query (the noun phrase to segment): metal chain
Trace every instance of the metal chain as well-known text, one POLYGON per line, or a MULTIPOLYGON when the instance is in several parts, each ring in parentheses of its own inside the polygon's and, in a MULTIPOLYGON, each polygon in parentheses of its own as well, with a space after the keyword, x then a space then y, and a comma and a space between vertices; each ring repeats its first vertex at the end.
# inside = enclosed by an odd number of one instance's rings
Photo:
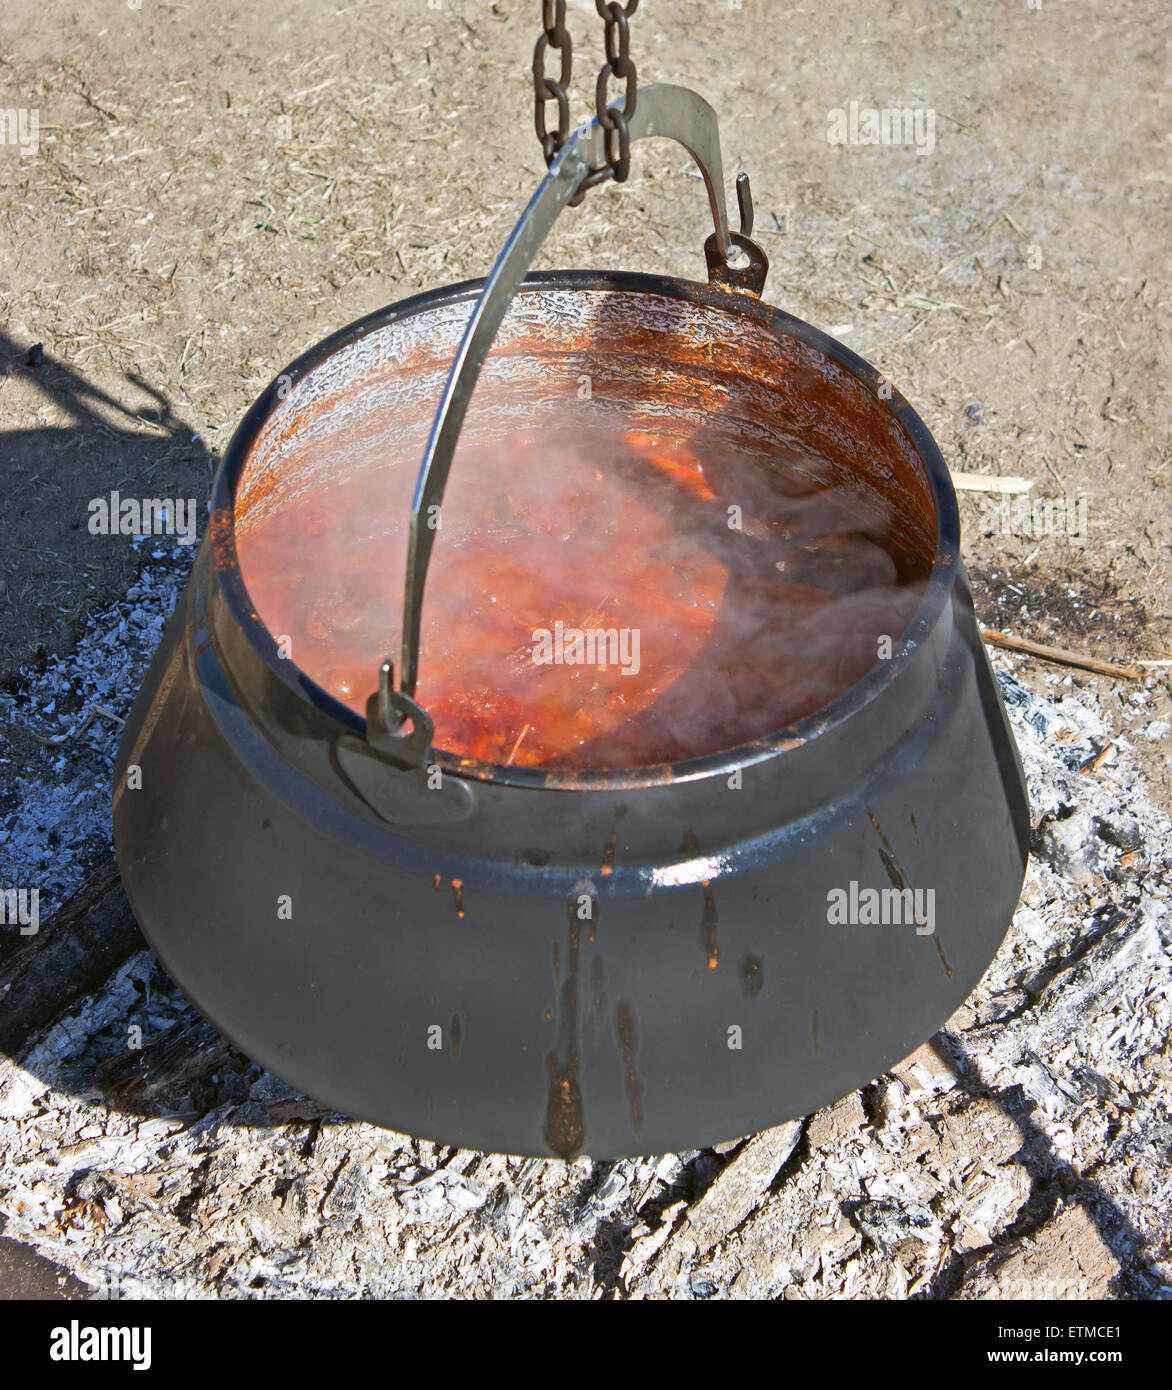
POLYGON ((535 87, 535 120, 536 130, 548 167, 568 138, 570 120, 568 90, 572 75, 572 40, 565 26, 565 0, 542 0, 543 32, 536 44, 533 61, 533 71, 535 87), (561 53, 561 80, 554 82, 545 73, 545 54, 550 47, 561 53), (546 104, 551 99, 557 102, 558 127, 555 134, 547 128, 546 104))
POLYGON ((629 52, 629 19, 637 11, 639 0, 629 0, 625 7, 615 1, 596 0, 596 7, 605 24, 605 47, 607 59, 599 74, 596 86, 596 113, 600 124, 606 132, 606 157, 615 182, 626 182, 630 166, 629 122, 634 117, 637 101, 637 70, 629 52), (608 110, 609 81, 612 76, 626 84, 625 100, 621 109, 608 110))
MULTIPOLYGON (((625 5, 615 0, 595 0, 597 11, 604 22, 606 60, 597 79, 595 95, 598 120, 605 133, 606 163, 589 174, 573 201, 578 204, 587 189, 612 178, 619 183, 627 180, 630 168, 629 124, 636 110, 638 86, 637 69, 629 50, 629 20, 638 8, 639 0, 628 0, 625 5), (626 83, 625 98, 622 107, 608 108, 610 78, 626 83)), ((568 89, 572 76, 572 40, 565 26, 565 0, 542 0, 543 32, 535 47, 533 63, 536 132, 548 167, 569 137, 568 89), (558 81, 550 80, 545 71, 546 53, 551 48, 561 53, 561 69, 558 81), (556 133, 548 129, 547 103, 552 100, 557 102, 558 126, 556 133)))

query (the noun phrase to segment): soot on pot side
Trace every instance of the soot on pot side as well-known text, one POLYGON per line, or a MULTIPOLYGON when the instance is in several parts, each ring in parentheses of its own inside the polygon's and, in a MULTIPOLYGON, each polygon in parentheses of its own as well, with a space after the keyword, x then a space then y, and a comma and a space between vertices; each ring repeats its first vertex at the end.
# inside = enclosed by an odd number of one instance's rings
MULTIPOLYGON (((884 636, 896 642, 922 598, 928 567, 892 542, 888 516, 814 457, 770 458, 709 438, 697 454, 680 424, 664 419, 617 431, 594 410, 563 408, 545 428, 502 442, 461 444, 445 501, 427 585, 418 697, 435 721, 435 746, 484 761, 549 768, 622 769, 703 756, 777 731, 828 703, 875 664, 884 636)), ((292 640, 291 658, 317 683, 361 714, 383 657, 398 654, 408 507, 416 462, 372 456, 331 481, 301 491, 236 542, 246 587, 269 630, 292 640)))

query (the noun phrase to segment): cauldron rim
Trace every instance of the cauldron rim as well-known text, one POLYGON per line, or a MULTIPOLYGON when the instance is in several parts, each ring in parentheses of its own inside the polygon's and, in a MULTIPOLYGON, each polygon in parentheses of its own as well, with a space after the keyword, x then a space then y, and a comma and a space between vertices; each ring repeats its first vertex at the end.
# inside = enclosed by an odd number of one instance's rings
MULTIPOLYGON (((429 750, 428 761, 454 777, 524 788, 610 792, 720 776, 784 754, 844 722, 876 698, 909 663, 918 647, 935 627, 947 603, 960 566, 959 519, 955 491, 939 446, 909 403, 891 386, 889 399, 877 393, 887 379, 862 357, 820 329, 750 295, 675 277, 624 271, 558 270, 527 274, 517 294, 543 290, 606 291, 664 296, 752 319, 775 336, 789 337, 830 359, 874 393, 878 405, 895 415, 925 471, 936 511, 936 546, 931 575, 915 615, 900 636, 889 659, 878 663, 823 707, 786 728, 728 750, 667 764, 612 770, 565 770, 510 766, 473 759, 437 747, 429 750)), ((390 324, 429 311, 478 297, 485 280, 474 279, 417 294, 360 317, 312 346, 281 371, 243 417, 218 468, 213 485, 209 525, 215 580, 231 615, 259 659, 290 691, 340 726, 340 731, 365 736, 367 721, 308 677, 291 659, 280 658, 275 639, 251 602, 239 563, 235 540, 235 493, 255 440, 287 391, 288 380, 299 380, 339 351, 390 324)))

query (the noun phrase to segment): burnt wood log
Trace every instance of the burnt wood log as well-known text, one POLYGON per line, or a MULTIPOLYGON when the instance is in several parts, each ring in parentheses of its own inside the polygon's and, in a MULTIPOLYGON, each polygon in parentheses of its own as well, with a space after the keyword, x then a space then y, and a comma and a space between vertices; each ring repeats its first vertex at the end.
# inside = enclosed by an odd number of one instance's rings
POLYGON ((72 1004, 95 991, 129 957, 146 946, 121 885, 116 863, 112 855, 33 936, 21 937, 0 964, 0 1052, 19 1061, 34 1040, 72 1004))

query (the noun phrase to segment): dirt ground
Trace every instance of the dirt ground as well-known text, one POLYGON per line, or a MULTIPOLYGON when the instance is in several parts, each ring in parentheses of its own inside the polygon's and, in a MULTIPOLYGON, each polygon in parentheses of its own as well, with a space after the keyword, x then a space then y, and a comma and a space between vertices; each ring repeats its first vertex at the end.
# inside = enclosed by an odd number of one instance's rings
MULTIPOLYGON (((338 327, 390 301, 485 273, 544 168, 532 128, 531 51, 540 25, 534 0, 364 0, 342 5, 88 0, 43 4, 14 0, 0 12, 0 110, 39 112, 39 149, 0 143, 0 688, 20 689, 19 672, 71 647, 88 612, 125 591, 141 560, 129 538, 89 535, 87 503, 106 494, 206 499, 211 473, 248 405, 294 356, 338 327)), ((922 416, 954 470, 1027 477, 1034 499, 1086 499, 1087 540, 988 527, 986 497, 962 495, 962 540, 983 622, 1019 635, 1124 662, 1166 661, 1171 641, 1172 431, 1170 427, 1168 13, 1158 1, 850 4, 783 5, 777 0, 645 0, 630 27, 641 78, 693 85, 720 111, 727 175, 751 173, 761 241, 773 263, 764 298, 832 333, 886 373, 922 416), (863 107, 915 106, 935 111, 935 149, 831 144, 830 112, 856 101, 863 107)), ((538 265, 634 269, 703 279, 704 197, 681 149, 655 141, 637 148, 628 186, 599 188, 557 225, 538 265)), ((577 69, 574 119, 585 119, 601 54, 601 27, 591 0, 569 0, 577 69)), ((1172 810, 1166 739, 1135 748, 1154 803, 1172 810)), ((41 754, 29 734, 4 726, 0 793, 41 754)), ((1145 667, 1146 716, 1169 718, 1172 667, 1145 667)), ((1110 714, 1136 687, 1083 676, 1110 714)))

